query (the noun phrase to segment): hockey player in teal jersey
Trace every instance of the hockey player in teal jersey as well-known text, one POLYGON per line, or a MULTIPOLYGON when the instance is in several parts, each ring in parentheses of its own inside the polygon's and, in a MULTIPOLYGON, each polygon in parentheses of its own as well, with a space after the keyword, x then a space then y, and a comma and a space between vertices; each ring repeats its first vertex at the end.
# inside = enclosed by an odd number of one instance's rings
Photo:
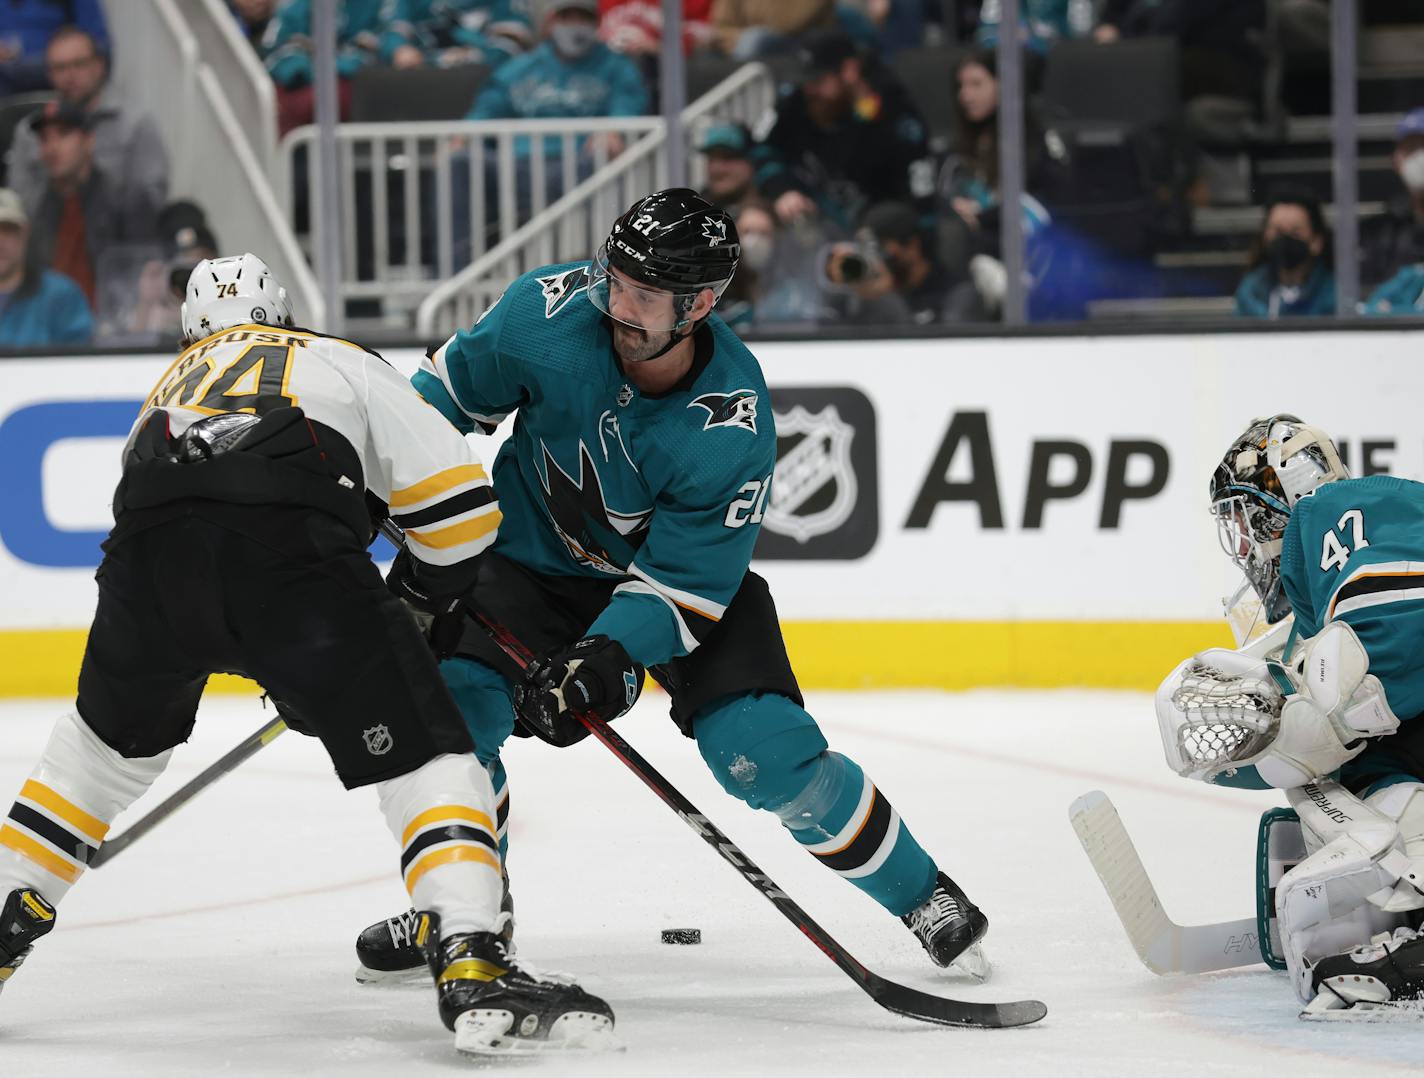
MULTIPOLYGON (((853 760, 832 750, 801 701, 766 582, 748 569, 770 489, 776 456, 774 418, 757 360, 711 310, 735 271, 741 248, 731 217, 687 189, 673 189, 646 196, 620 217, 592 262, 546 267, 521 276, 479 320, 435 350, 412 380, 421 394, 463 432, 491 428, 513 412, 514 432, 499 452, 493 478, 504 516, 498 539, 467 602, 509 626, 539 657, 521 677, 478 627, 471 626, 442 670, 501 792, 505 784, 497 750, 511 733, 533 733, 559 746, 585 735, 569 708, 615 717, 632 705, 646 669, 670 692, 672 716, 729 795, 776 815, 796 842, 908 925, 937 964, 987 974, 978 945, 988 920, 918 844, 884 795, 853 760)), ((363 979, 376 979, 419 962, 400 917, 370 926, 358 942, 363 979)))
POLYGON ((1375 1008, 1424 997, 1424 937, 1417 934, 1424 905, 1424 521, 1424 484, 1386 475, 1350 479, 1330 438, 1293 416, 1283 414, 1255 421, 1231 446, 1211 482, 1212 506, 1224 548, 1243 571, 1273 623, 1295 617, 1283 647, 1260 644, 1233 651, 1212 648, 1180 664, 1158 692, 1157 711, 1169 765, 1180 774, 1216 784, 1285 790, 1298 819, 1303 859, 1274 882, 1274 904, 1285 962, 1308 1018, 1375 1008))

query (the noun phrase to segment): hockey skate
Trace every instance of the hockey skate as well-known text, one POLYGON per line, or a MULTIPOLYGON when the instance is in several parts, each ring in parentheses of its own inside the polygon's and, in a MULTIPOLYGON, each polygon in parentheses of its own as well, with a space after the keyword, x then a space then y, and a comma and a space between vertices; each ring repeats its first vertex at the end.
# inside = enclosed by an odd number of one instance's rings
POLYGON ((536 975, 516 965, 505 943, 494 933, 459 933, 439 939, 439 916, 421 911, 416 918, 416 940, 428 956, 429 969, 435 980, 440 1018, 455 1034, 456 1049, 465 1054, 494 1057, 550 1052, 589 1053, 622 1049, 613 1031, 614 1017, 608 1004, 568 979, 536 975))
POLYGON ((957 970, 980 982, 988 978, 991 968, 980 943, 988 927, 987 917, 970 902, 962 890, 943 872, 939 872, 932 895, 920 906, 901 918, 919 940, 936 965, 957 970))
POLYGON ((1369 943, 1347 952, 1322 958, 1312 970, 1313 986, 1318 993, 1301 1014, 1302 1019, 1372 1021, 1397 1018, 1424 1019, 1424 936, 1409 928, 1397 928, 1393 934, 1382 933, 1373 937, 1369 943))
MULTIPOLYGON (((426 980, 426 956, 414 940, 419 913, 411 909, 400 914, 369 926, 359 934, 356 944, 358 967, 355 977, 359 984, 373 985, 423 984, 426 980)), ((513 941, 514 925, 514 907, 508 878, 505 874, 501 908, 502 920, 497 933, 511 955, 516 951, 513 941)))
POLYGON ((35 941, 53 929, 56 915, 55 911, 38 892, 30 889, 16 889, 9 894, 0 913, 0 992, 28 956, 35 941))

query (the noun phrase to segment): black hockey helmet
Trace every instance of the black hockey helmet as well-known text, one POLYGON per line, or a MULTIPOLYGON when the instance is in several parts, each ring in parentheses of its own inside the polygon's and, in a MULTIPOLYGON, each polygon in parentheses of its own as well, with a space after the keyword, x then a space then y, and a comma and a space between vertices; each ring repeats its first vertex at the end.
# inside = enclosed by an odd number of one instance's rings
POLYGON ((698 294, 708 287, 718 299, 733 278, 742 251, 734 222, 726 212, 688 188, 673 188, 654 193, 637 201, 615 222, 608 237, 595 256, 589 295, 594 304, 611 317, 641 329, 660 332, 683 329, 698 294), (613 287, 631 293, 631 302, 614 313, 610 298, 610 268, 621 276, 613 287), (665 294, 671 293, 674 299, 672 318, 650 312, 666 310, 665 294), (656 325, 640 320, 643 308, 649 311, 656 325))

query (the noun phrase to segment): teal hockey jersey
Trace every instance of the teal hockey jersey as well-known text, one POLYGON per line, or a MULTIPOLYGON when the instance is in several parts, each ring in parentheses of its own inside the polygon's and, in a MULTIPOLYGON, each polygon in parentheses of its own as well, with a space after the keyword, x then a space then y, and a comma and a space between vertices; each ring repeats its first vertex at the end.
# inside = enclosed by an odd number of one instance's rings
POLYGON ((412 379, 419 392, 463 432, 492 428, 514 412, 514 431, 497 456, 493 481, 505 517, 494 550, 541 574, 603 578, 617 582, 608 606, 588 630, 620 641, 633 659, 649 666, 692 651, 721 618, 747 571, 769 493, 775 458, 774 421, 760 365, 738 338, 714 315, 695 333, 695 361, 684 380, 664 394, 644 395, 623 375, 606 318, 588 299, 589 264, 575 263, 537 269, 517 279, 469 330, 459 331, 429 357, 412 379))
POLYGON ((1404 723, 1424 713, 1424 483, 1380 475, 1329 483, 1296 505, 1285 532, 1281 562, 1282 583, 1295 615, 1295 639, 1314 637, 1329 620, 1343 620, 1351 625, 1369 654, 1369 671, 1380 679, 1392 710, 1404 723))

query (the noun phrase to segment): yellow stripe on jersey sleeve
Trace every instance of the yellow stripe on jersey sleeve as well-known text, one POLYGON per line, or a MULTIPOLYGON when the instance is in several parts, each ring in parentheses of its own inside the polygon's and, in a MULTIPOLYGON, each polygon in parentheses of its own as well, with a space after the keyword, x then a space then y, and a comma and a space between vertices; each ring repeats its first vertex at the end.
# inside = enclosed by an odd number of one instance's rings
POLYGON ((406 536, 427 547, 438 549, 448 549, 480 538, 497 529, 502 520, 502 513, 496 509, 479 516, 447 527, 422 531, 418 530, 407 531, 406 536))
POLYGON ((389 503, 391 508, 411 506, 437 497, 461 485, 487 479, 487 473, 482 465, 475 464, 457 466, 438 473, 408 487, 392 491, 389 503))

